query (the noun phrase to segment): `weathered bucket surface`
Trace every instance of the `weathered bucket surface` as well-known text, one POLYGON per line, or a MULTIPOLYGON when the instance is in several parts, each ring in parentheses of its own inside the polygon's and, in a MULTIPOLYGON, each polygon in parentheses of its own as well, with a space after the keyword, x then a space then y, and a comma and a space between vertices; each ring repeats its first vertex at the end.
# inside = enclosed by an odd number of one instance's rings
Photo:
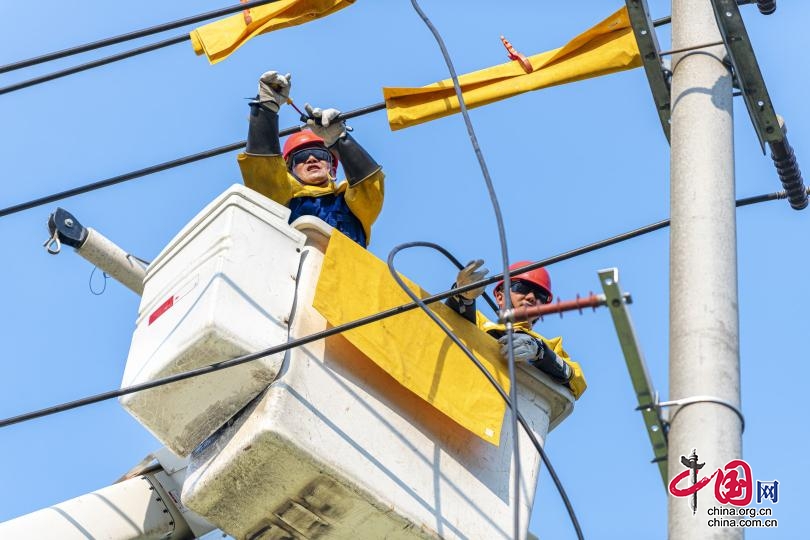
MULTIPOLYGON (((205 208, 180 232, 148 267, 139 314, 122 383, 123 387, 146 382, 257 351, 286 342, 289 318, 295 292, 295 278, 305 235, 287 225, 290 210, 243 186, 234 185, 205 208)), ((174 453, 185 456, 264 389, 277 375, 284 355, 277 354, 239 366, 121 397, 120 403, 174 453)))
MULTIPOLYGON (((183 504, 238 539, 323 538, 338 539, 377 538, 458 538, 485 539, 512 538, 514 513, 510 506, 513 492, 512 441, 510 422, 504 422, 500 446, 492 445, 467 430, 406 389, 340 335, 289 350, 278 377, 263 394, 192 453, 182 496, 183 504)), ((564 419, 573 409, 573 395, 535 369, 518 367, 518 407, 542 445, 549 429, 564 419)), ((322 261, 321 242, 310 242, 303 254, 290 336, 306 336, 328 327, 324 318, 311 307, 322 261)), ((527 526, 539 471, 539 456, 525 433, 518 435, 521 453, 521 520, 527 526)))

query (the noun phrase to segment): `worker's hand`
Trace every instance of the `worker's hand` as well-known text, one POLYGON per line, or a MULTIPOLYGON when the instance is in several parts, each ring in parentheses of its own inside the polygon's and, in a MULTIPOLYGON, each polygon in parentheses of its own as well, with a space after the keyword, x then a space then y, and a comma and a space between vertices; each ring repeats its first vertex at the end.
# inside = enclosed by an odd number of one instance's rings
POLYGON ((260 103, 271 110, 277 112, 282 104, 286 103, 290 95, 291 81, 291 73, 283 75, 276 71, 267 71, 260 77, 259 82, 258 98, 260 103))
MULTIPOLYGON (((527 334, 521 333, 513 333, 513 353, 515 362, 529 362, 537 359, 541 352, 542 348, 538 340, 527 334)), ((508 336, 504 335, 498 340, 501 345, 500 351, 503 358, 508 361, 508 336)))
MULTIPOLYGON (((485 278, 488 273, 488 269, 480 267, 485 263, 480 259, 468 262, 466 266, 458 273, 456 280, 456 287, 462 287, 481 280, 485 278)), ((484 292, 484 286, 458 294, 462 297, 468 300, 473 300, 479 296, 484 292)))
POLYGON ((327 147, 331 147, 341 138, 346 136, 346 126, 344 120, 336 120, 340 114, 339 110, 332 108, 325 109, 317 108, 313 108, 307 103, 304 108, 311 117, 307 122, 308 127, 318 136, 322 138, 327 147))

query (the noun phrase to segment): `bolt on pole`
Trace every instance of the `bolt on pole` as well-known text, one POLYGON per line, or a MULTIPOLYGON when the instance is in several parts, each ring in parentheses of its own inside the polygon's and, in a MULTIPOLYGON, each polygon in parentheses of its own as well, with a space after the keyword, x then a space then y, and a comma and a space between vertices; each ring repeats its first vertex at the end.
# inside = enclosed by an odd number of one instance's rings
MULTIPOLYGON (((732 75, 724 63, 726 52, 723 46, 714 45, 673 55, 671 98, 670 345, 669 384, 670 399, 676 400, 698 396, 713 396, 740 408, 737 268, 732 99, 732 75)), ((669 436, 668 470, 670 479, 684 470, 680 456, 690 456, 695 449, 705 463, 708 476, 734 458, 741 458, 741 421, 733 409, 711 402, 699 402, 672 412, 669 436)), ((668 536, 670 540, 721 539, 742 540, 743 529, 708 527, 708 508, 721 504, 714 500, 714 484, 702 491, 694 516, 689 500, 668 496, 668 536)), ((672 0, 672 48, 677 50, 721 41, 710 0, 672 0)))

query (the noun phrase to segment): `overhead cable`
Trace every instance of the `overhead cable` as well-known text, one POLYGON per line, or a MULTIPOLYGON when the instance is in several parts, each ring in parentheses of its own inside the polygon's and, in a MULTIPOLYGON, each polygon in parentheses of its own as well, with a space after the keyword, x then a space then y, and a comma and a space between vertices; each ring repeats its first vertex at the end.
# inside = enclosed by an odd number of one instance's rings
MULTIPOLYGON (((19 82, 0 88, 0 95, 9 93, 32 86, 105 65, 180 43, 190 40, 190 35, 186 33, 175 37, 89 62, 69 68, 19 82)), ((178 21, 173 23, 135 32, 53 53, 0 67, 0 73, 14 70, 65 57, 87 51, 175 28, 184 25, 178 21)), ((246 6, 252 7, 279 0, 265 0, 242 5, 238 8, 229 8, 198 16, 190 19, 206 20, 199 17, 212 18, 219 15, 231 13, 242 9, 246 6), (218 15, 209 16, 213 13, 218 15)), ((666 17, 652 22, 654 26, 669 24, 671 17, 666 17)))
MULTIPOLYGON (((279 0, 258 0, 250 3, 242 4, 238 7, 231 7, 157 26, 102 40, 2 66, 0 66, 0 73, 4 73, 104 47, 146 36, 243 10, 278 1, 279 0)), ((0 88, 1 95, 77 73, 180 43, 190 40, 190 34, 183 34, 168 39, 66 69, 16 83, 0 88)), ((671 17, 667 16, 651 21, 654 27, 662 26, 671 23, 671 17)), ((738 4, 747 3, 752 3, 757 0, 746 1, 738 0, 738 4)))
MULTIPOLYGON (((148 28, 127 33, 63 50, 50 53, 5 65, 0 67, 0 74, 90 51, 104 47, 128 41, 212 19, 267 4, 276 2, 279 0, 254 0, 254 1, 236 5, 181 19, 148 28)), ((187 34, 185 39, 190 39, 187 34)))
POLYGON ((190 38, 187 33, 179 36, 124 52, 69 68, 9 85, 4 87, 0 87, 0 95, 6 94, 18 90, 60 78, 69 75, 81 72, 117 61, 186 41, 190 38))
MULTIPOLYGON (((322 339, 414 309, 418 307, 417 303, 411 302, 307 336, 257 352, 213 364, 146 383, 130 386, 0 420, 0 428, 111 399, 232 367, 260 358, 281 352, 322 339)), ((556 255, 508 272, 511 277, 542 266, 547 266, 595 251, 669 226, 671 220, 667 219, 556 255)), ((493 284, 501 280, 502 275, 498 274, 491 277, 424 298, 423 303, 428 304, 447 299, 451 296, 493 284)), ((735 206, 739 207, 786 198, 785 192, 776 192, 737 200, 735 206)))
MULTIPOLYGON (((501 210, 487 166, 468 113, 462 90, 453 64, 441 35, 421 8, 416 0, 410 0, 414 9, 433 35, 439 47, 450 74, 454 89, 470 140, 484 179, 495 216, 504 273, 503 278, 505 291, 510 291, 509 261, 506 235, 501 210)), ((513 406, 510 410, 511 428, 515 436, 513 442, 513 452, 515 479, 513 490, 514 525, 514 539, 520 538, 520 461, 519 446, 517 438, 518 412, 517 392, 516 385, 510 386, 510 395, 513 406)), ((507 347, 508 352, 507 363, 510 380, 515 381, 515 370, 513 348, 513 324, 508 321, 506 325, 507 347)), ((504 299, 504 308, 509 311, 512 307, 510 294, 505 294, 504 299)))
MULTIPOLYGON (((9 215, 77 195, 93 191, 166 170, 244 148, 247 141, 238 142, 197 153, 120 175, 35 199, 0 209, 0 218, 9 215)), ((349 119, 385 109, 385 102, 375 104, 350 111, 340 115, 338 119, 349 119)), ((301 126, 293 126, 280 131, 280 136, 286 136, 301 130, 301 126)))

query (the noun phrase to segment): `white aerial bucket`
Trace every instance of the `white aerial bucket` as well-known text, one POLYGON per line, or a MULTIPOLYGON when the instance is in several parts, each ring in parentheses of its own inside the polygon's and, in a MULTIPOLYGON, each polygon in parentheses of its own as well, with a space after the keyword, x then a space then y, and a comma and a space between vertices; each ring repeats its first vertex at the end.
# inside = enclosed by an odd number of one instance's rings
MULTIPOLYGON (((146 382, 257 351, 286 342, 301 249, 306 241, 306 235, 288 226, 289 209, 241 185, 234 185, 201 211, 168 245, 148 267, 137 322, 121 387, 146 382)), ((121 397, 122 406, 177 455, 185 456, 264 389, 277 375, 284 355, 278 354, 239 366, 121 397)))
MULTIPOLYGON (((512 538, 514 469, 511 462, 513 434, 508 420, 503 423, 499 446, 490 445, 408 390, 339 334, 289 351, 281 371, 267 390, 191 454, 181 502, 237 539, 263 540, 288 538, 371 539, 442 538, 494 540, 512 538)), ((533 367, 517 366, 519 409, 542 445, 548 431, 573 411, 573 395, 533 367)), ((294 222, 312 238, 303 252, 290 338, 304 337, 327 328, 327 321, 311 306, 323 259, 323 236, 313 232, 312 218, 307 218, 306 228, 294 222)), ((539 471, 539 455, 523 431, 518 435, 521 459, 520 522, 527 528, 539 471)))

